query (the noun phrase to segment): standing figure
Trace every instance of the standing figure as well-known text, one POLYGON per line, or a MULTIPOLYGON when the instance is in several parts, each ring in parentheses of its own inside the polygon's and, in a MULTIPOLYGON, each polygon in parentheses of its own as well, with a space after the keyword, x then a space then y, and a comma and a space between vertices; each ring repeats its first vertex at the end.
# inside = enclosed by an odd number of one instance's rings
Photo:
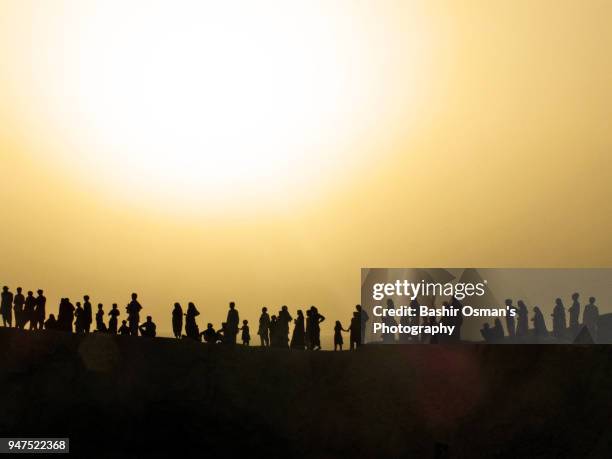
POLYGON ((356 350, 363 343, 363 339, 361 335, 363 328, 363 320, 361 319, 359 311, 353 313, 349 328, 350 332, 350 341, 349 350, 356 350))
POLYGON ((16 293, 14 297, 14 307, 15 323, 17 328, 23 328, 23 313, 25 301, 25 297, 22 293, 22 289, 23 288, 19 287, 16 289, 16 293))
POLYGON ((240 329, 242 332, 241 336, 243 345, 248 346, 249 346, 250 340, 250 332, 248 324, 248 320, 243 320, 243 325, 240 329))
POLYGON ((598 308, 595 304, 596 298, 591 296, 589 299, 589 303, 585 306, 583 316, 583 324, 587 327, 590 334, 594 342, 597 342, 598 328, 599 312, 598 308))
POLYGON ((83 333, 89 333, 90 331, 93 318, 92 306, 90 302, 90 297, 87 295, 84 296, 83 311, 83 333))
POLYGON ((553 319, 553 335, 557 338, 561 338, 564 336, 566 327, 566 315, 564 306, 561 299, 557 298, 555 301, 555 305, 553 311, 551 315, 553 319))
MULTIPOLYGON (((334 330, 334 351, 338 350, 342 351, 343 343, 342 331, 348 331, 350 330, 345 330, 342 326, 340 321, 336 321, 335 323, 334 330)), ((354 314, 358 315, 359 313, 357 312, 354 314)))
POLYGON ((35 321, 36 325, 36 329, 42 330, 45 322, 46 314, 46 297, 42 294, 44 293, 42 289, 39 289, 37 292, 38 295, 36 299, 35 321))
POLYGON ((181 306, 178 302, 174 304, 174 308, 172 312, 172 324, 174 336, 176 339, 181 338, 182 334, 183 322, 183 311, 181 306))
POLYGON ((239 327, 239 315, 238 310, 235 309, 235 302, 230 302, 226 321, 227 329, 226 344, 236 344, 236 337, 238 333, 239 327))
POLYGON ((26 324, 30 321, 30 330, 34 329, 36 317, 35 313, 36 309, 36 299, 33 295, 33 291, 28 291, 27 296, 25 300, 25 307, 23 311, 22 317, 23 321, 22 328, 25 328, 26 324))
POLYGON ((75 317, 75 333, 79 334, 80 333, 84 333, 85 329, 84 326, 84 311, 80 302, 76 302, 75 317))
POLYGON ((508 337, 513 338, 516 334, 515 320, 514 315, 518 309, 512 304, 512 299, 505 299, 506 313, 506 328, 508 333, 508 337), (511 311, 515 311, 514 313, 511 311))
POLYGON ((364 310, 360 304, 357 304, 355 308, 359 315, 361 327, 360 334, 362 342, 361 344, 364 344, 366 339, 366 332, 367 322, 369 321, 369 317, 368 313, 364 310))
POLYGON ((305 326, 304 315, 302 310, 297 310, 297 316, 294 322, 294 327, 290 345, 290 349, 304 350, 305 346, 305 326))
POLYGON ((312 333, 312 350, 321 350, 320 331, 320 323, 324 321, 325 317, 319 313, 317 308, 315 306, 311 306, 310 311, 311 311, 312 333))
POLYGON ((126 310, 128 315, 128 319, 130 334, 136 336, 138 335, 139 318, 139 314, 142 309, 142 307, 137 300, 137 294, 132 292, 131 297, 131 302, 126 306, 126 310))
POLYGON ((113 303, 112 308, 109 312, 108 315, 110 316, 108 328, 109 333, 115 334, 117 333, 118 323, 118 317, 120 314, 117 303, 113 303))
POLYGON ((200 314, 193 302, 188 302, 188 308, 186 314, 186 319, 185 326, 186 336, 199 341, 200 337, 199 329, 196 322, 196 317, 200 314))
POLYGON ((516 334, 518 336, 527 336, 529 327, 528 322, 529 322, 528 317, 528 311, 527 307, 523 301, 519 300, 517 303, 518 307, 518 314, 516 334))
POLYGON ((277 317, 274 315, 272 315, 270 321, 269 331, 270 335, 270 342, 272 347, 278 347, 278 326, 277 317))
POLYGON ((542 312, 538 306, 534 306, 533 311, 534 314, 532 319, 531 319, 534 323, 534 334, 537 339, 543 337, 547 337, 548 333, 542 312))
POLYGON ((572 305, 568 308, 569 316, 569 328, 574 336, 578 331, 580 326, 579 322, 580 310, 581 308, 579 300, 579 293, 573 293, 572 298, 572 305))
POLYGON ((9 290, 9 286, 4 286, 1 293, 0 312, 2 316, 3 324, 4 327, 12 327, 12 318, 13 298, 13 294, 9 290))
POLYGON ((288 307, 284 305, 279 313, 278 317, 279 327, 280 345, 283 347, 289 347, 289 325, 293 319, 288 311, 288 307))
POLYGON ((74 319, 74 314, 75 308, 70 302, 68 298, 62 298, 60 302, 59 308, 59 312, 57 322, 57 329, 65 331, 72 332, 72 328, 74 319))
POLYGON ((104 317, 103 304, 99 303, 101 304, 98 304, 98 309, 96 313, 95 320, 96 318, 96 331, 99 332, 106 332, 108 331, 106 325, 104 321, 104 317))
POLYGON ((270 317, 267 311, 267 307, 263 307, 262 312, 259 319, 259 323, 258 334, 260 337, 261 346, 266 347, 270 346, 270 339, 269 335, 270 325, 270 317))

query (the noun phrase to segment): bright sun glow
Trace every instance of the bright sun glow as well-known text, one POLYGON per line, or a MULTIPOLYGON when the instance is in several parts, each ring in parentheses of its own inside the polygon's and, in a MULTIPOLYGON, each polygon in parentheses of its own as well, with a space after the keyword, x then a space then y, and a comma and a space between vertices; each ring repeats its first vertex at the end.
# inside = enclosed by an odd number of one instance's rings
POLYGON ((42 94, 49 119, 57 120, 54 129, 62 130, 73 150, 66 153, 73 167, 90 180, 128 196, 145 196, 158 204, 229 203, 307 193, 361 162, 358 146, 384 113, 382 76, 389 59, 385 52, 384 24, 368 26, 367 10, 349 16, 334 2, 107 2, 82 7, 77 1, 70 8, 81 8, 76 22, 68 14, 49 27, 49 14, 45 18, 44 48, 37 58, 48 66, 33 70, 47 73, 42 94))

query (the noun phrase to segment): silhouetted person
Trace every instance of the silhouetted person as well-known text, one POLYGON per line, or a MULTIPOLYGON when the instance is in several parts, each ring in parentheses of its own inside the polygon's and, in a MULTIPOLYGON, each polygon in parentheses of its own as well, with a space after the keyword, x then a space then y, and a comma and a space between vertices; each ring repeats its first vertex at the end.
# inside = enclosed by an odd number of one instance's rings
POLYGON ((50 314, 48 319, 44 322, 44 326, 45 330, 57 330, 58 328, 58 324, 55 318, 54 314, 50 314))
POLYGON ((512 338, 516 335, 516 331, 515 320, 514 316, 512 315, 512 311, 516 311, 517 309, 513 304, 512 299, 505 299, 506 310, 506 314, 507 314, 505 318, 506 322, 506 327, 509 337, 512 338))
POLYGON ((130 329, 127 324, 127 322, 126 320, 122 320, 122 325, 120 326, 118 331, 119 335, 122 335, 126 336, 131 334, 130 329))
POLYGON ((44 293, 42 289, 37 290, 36 307, 34 316, 35 327, 33 328, 42 330, 45 322, 46 312, 46 297, 42 294, 44 293))
POLYGON ((294 321, 294 327, 290 347, 293 349, 304 350, 305 346, 305 322, 304 315, 302 310, 298 310, 296 319, 294 321))
POLYGON ((568 308, 569 316, 569 327, 572 333, 573 334, 577 333, 580 327, 579 319, 581 306, 579 300, 579 293, 573 293, 572 298, 572 305, 568 308))
POLYGON ((587 327, 590 334, 593 340, 597 343, 598 329, 599 311, 597 306, 595 305, 596 297, 589 297, 589 303, 585 306, 583 316, 583 324, 587 327))
POLYGON ((98 309, 96 313, 95 320, 96 318, 96 331, 101 332, 108 332, 107 327, 104 321, 104 317, 103 304, 99 303, 101 304, 98 304, 98 309))
POLYGON ((534 334, 537 339, 542 337, 546 337, 548 334, 548 330, 547 330, 543 314, 538 306, 534 306, 533 311, 533 315, 532 320, 534 324, 534 334))
POLYGON ((202 333, 203 341, 209 344, 214 344, 217 342, 218 338, 217 332, 215 330, 212 323, 208 323, 206 328, 202 333))
POLYGON ((70 302, 68 298, 62 298, 60 302, 59 309, 58 320, 57 318, 58 325, 58 329, 63 331, 72 332, 73 323, 74 319, 74 314, 75 308, 70 302))
POLYGON ((140 304, 137 300, 137 294, 132 292, 131 297, 131 302, 127 305, 126 310, 128 315, 128 319, 130 334, 136 336, 138 335, 139 317, 140 311, 142 310, 142 306, 140 304))
POLYGON ((14 309, 15 323, 17 328, 23 328, 24 324, 24 320, 23 317, 24 313, 25 297, 22 293, 22 289, 23 288, 19 287, 16 289, 16 293, 14 297, 14 309))
POLYGON ((503 341, 505 335, 503 327, 500 319, 495 317, 494 321, 494 325, 492 329, 492 336, 496 342, 499 342, 503 341))
POLYGON ((289 325, 293 320, 288 310, 287 306, 283 305, 281 309, 278 316, 279 338, 279 345, 283 347, 288 347, 289 343, 289 325))
POLYGON ((238 333, 239 327, 239 315, 238 310, 235 309, 235 303, 230 301, 226 321, 227 331, 225 335, 225 343, 230 344, 236 344, 236 337, 238 333))
POLYGON ((92 306, 90 302, 90 297, 87 295, 84 296, 83 311, 83 333, 89 333, 91 328, 92 321, 93 319, 92 306))
POLYGON ((196 322, 196 317, 200 314, 193 302, 189 302, 186 314, 185 328, 186 336, 195 340, 200 341, 200 336, 199 329, 196 322))
POLYGON ((25 301, 25 305, 22 316, 22 328, 25 328, 29 321, 30 325, 30 330, 32 330, 34 325, 36 305, 36 299, 33 295, 33 291, 28 291, 25 301))
POLYGON ((143 337, 154 338, 156 335, 156 326, 154 322, 153 323, 152 318, 151 316, 147 316, 145 322, 139 325, 139 330, 141 334, 143 337))
POLYGON ((183 322, 183 311, 181 306, 178 302, 174 304, 174 308, 172 312, 172 324, 174 336, 176 338, 181 338, 182 334, 183 322))
POLYGON ((351 320, 349 328, 350 332, 349 339, 349 350, 356 350, 363 342, 361 335, 363 328, 363 321, 361 317, 360 311, 355 311, 351 320))
POLYGON ((277 326, 278 324, 276 315, 272 315, 270 319, 269 331, 270 337, 270 342, 272 347, 277 347, 279 346, 278 341, 279 341, 278 336, 278 330, 277 326))
POLYGON ((312 333, 312 350, 321 350, 320 331, 320 323, 324 321, 325 317, 319 313, 317 308, 315 306, 311 306, 310 311, 311 311, 312 333))
POLYGON ((564 336, 566 327, 566 315, 564 306, 561 299, 557 298, 555 301, 555 305, 553 309, 553 313, 551 315, 553 319, 553 335, 557 338, 561 338, 564 336))
MULTIPOLYGON (((389 327, 397 326, 397 323, 394 317, 389 315, 385 315, 382 319, 383 324, 389 327)), ((387 344, 395 342, 395 334, 390 332, 386 332, 382 334, 382 342, 387 344)), ((386 306, 387 310, 390 309, 394 309, 394 303, 392 299, 387 299, 386 306)))
POLYGON ((359 317, 361 325, 360 336, 361 336, 362 344, 365 343, 366 338, 367 322, 369 321, 369 317, 368 313, 364 310, 360 304, 357 304, 355 309, 359 313, 359 317))
POLYGON ((117 333, 118 323, 118 316, 120 315, 120 311, 118 309, 118 305, 115 303, 113 303, 112 308, 109 312, 108 314, 110 317, 109 321, 108 330, 110 333, 115 334, 117 333))
POLYGON ((490 343, 494 341, 493 333, 488 322, 484 323, 483 327, 480 331, 481 334, 486 343, 490 343))
POLYGON ((243 324, 241 328, 239 329, 242 331, 241 336, 242 340, 242 344, 246 346, 249 346, 250 340, 250 332, 248 324, 248 320, 243 320, 243 324))
POLYGON ((2 316, 3 322, 3 327, 12 327, 12 316, 13 300, 14 296, 9 290, 8 286, 4 286, 1 293, 0 312, 2 316))
POLYGON ((260 337, 261 346, 270 346, 270 338, 269 334, 270 328, 270 317, 267 311, 267 307, 263 307, 259 320, 258 334, 260 337))
POLYGON ((80 302, 76 302, 75 317, 75 333, 79 334, 80 333, 84 333, 84 311, 80 302))
POLYGON ((517 325, 516 336, 527 336, 529 328, 528 310, 526 304, 521 300, 517 301, 518 309, 517 325))
MULTIPOLYGON (((343 339, 342 332, 344 331, 348 332, 350 330, 345 330, 342 326, 340 321, 336 321, 335 323, 334 330, 334 351, 338 350, 342 351, 343 345, 343 339)), ((357 315, 359 315, 359 312, 356 312, 357 315)))
POLYGON ((227 323, 223 322, 220 329, 216 331, 217 338, 217 342, 222 344, 227 343, 228 329, 227 323))

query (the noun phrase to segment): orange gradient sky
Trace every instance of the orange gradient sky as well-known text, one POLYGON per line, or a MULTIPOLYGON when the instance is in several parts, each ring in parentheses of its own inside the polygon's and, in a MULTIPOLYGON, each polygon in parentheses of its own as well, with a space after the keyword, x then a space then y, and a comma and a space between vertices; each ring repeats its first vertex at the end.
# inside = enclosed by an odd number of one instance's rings
POLYGON ((316 304, 329 319, 348 321, 350 308, 360 299, 360 267, 474 266, 479 267, 603 267, 611 265, 612 39, 612 3, 603 1, 335 2, 170 2, 0 1, 0 191, 3 220, 0 242, 1 284, 45 289, 53 312, 60 296, 90 295, 94 302, 126 304, 135 290, 163 333, 169 331, 171 303, 194 301, 202 313, 200 323, 222 321, 230 299, 253 325, 262 306, 296 308, 316 304))

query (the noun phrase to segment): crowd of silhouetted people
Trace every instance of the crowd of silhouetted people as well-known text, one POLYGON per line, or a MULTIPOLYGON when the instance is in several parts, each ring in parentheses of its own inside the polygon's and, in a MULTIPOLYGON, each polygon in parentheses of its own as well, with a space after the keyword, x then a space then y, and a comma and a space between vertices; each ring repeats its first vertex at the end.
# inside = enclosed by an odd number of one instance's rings
MULTIPOLYGON (((544 315, 538 306, 533 306, 533 314, 530 320, 527 305, 520 299, 515 306, 512 299, 505 299, 506 310, 515 310, 515 316, 507 315, 505 319, 505 331, 500 318, 495 318, 493 326, 486 322, 481 330, 482 336, 486 342, 498 342, 508 338, 532 336, 537 340, 551 336, 546 324, 544 315), (533 322, 533 330, 529 329, 529 322, 533 322)), ((582 322, 580 321, 581 309, 580 294, 575 292, 572 296, 572 304, 567 310, 569 314, 569 323, 567 320, 566 309, 561 298, 557 298, 551 315, 552 321, 552 336, 558 340, 573 341, 582 329, 586 329, 591 340, 597 341, 599 310, 597 306, 595 297, 590 297, 582 313, 582 322)))
MULTIPOLYGON (((119 325, 119 318, 122 314, 115 302, 109 311, 105 313, 103 304, 98 304, 94 317, 93 307, 88 294, 74 304, 67 298, 61 298, 57 316, 53 314, 46 315, 46 299, 42 290, 38 290, 36 297, 30 290, 24 297, 21 286, 17 288, 14 295, 6 285, 1 294, 0 312, 4 327, 13 327, 32 330, 53 330, 84 334, 92 332, 147 337, 156 337, 157 328, 151 316, 147 316, 144 322, 140 321, 141 312, 143 308, 136 293, 132 293, 131 300, 125 307, 125 318, 119 325)), ((321 350, 321 323, 326 319, 314 305, 305 311, 298 310, 294 319, 286 306, 282 306, 277 314, 270 315, 266 307, 262 308, 257 329, 260 345, 264 347, 286 348, 306 350, 321 350)), ((245 346, 251 345, 251 331, 248 320, 241 320, 234 302, 230 302, 226 320, 217 328, 210 322, 202 332, 197 322, 200 313, 194 303, 189 302, 185 313, 180 303, 175 303, 172 312, 172 329, 175 338, 184 338, 211 344, 236 344, 240 341, 245 346)), ((334 350, 343 350, 343 332, 350 333, 350 349, 356 349, 361 343, 368 317, 358 304, 347 329, 337 320, 334 329, 334 350)))

